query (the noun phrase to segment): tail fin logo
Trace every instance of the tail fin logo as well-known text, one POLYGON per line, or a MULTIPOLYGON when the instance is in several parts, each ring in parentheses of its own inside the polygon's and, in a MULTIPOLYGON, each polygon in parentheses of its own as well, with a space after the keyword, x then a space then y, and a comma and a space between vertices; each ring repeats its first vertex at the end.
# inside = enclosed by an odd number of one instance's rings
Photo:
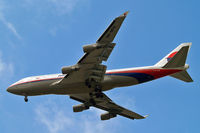
POLYGON ((175 52, 171 53, 167 58, 167 61, 171 61, 169 60, 175 56, 177 52, 175 52))

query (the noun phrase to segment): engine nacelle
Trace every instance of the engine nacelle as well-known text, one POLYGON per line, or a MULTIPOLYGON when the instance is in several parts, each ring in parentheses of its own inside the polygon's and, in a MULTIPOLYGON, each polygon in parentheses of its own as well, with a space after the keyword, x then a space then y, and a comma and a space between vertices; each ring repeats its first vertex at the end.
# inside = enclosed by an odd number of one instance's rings
POLYGON ((118 115, 111 113, 107 112, 103 114, 101 114, 101 120, 108 120, 117 116, 118 115))
POLYGON ((101 48, 103 46, 96 43, 94 44, 84 45, 83 48, 84 53, 88 53, 94 50, 95 49, 101 48))
POLYGON ((79 70, 79 66, 75 65, 73 66, 67 66, 62 68, 62 74, 67 74, 73 71, 75 71, 79 70))
POLYGON ((74 105, 73 108, 73 112, 83 112, 81 111, 85 110, 89 109, 89 106, 87 106, 84 104, 80 104, 78 105, 74 105))
POLYGON ((187 64, 185 64, 184 68, 187 69, 189 68, 189 65, 187 64))

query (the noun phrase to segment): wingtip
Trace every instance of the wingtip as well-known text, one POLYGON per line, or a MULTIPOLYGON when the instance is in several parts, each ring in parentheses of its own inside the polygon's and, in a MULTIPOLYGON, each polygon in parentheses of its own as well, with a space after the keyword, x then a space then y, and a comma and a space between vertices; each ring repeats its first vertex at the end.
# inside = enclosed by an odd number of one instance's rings
POLYGON ((129 11, 127 11, 122 15, 127 16, 129 12, 129 11))
POLYGON ((128 15, 129 11, 124 12, 122 15, 119 16, 126 17, 128 15))
POLYGON ((146 115, 145 114, 144 119, 148 117, 150 115, 146 115))

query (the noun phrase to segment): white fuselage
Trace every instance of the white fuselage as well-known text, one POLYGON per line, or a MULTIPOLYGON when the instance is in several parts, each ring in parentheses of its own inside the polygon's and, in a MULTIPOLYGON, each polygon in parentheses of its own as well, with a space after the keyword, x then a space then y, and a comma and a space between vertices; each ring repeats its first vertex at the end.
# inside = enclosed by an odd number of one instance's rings
MULTIPOLYGON (((50 75, 34 76, 25 78, 18 81, 10 86, 7 90, 8 91, 15 94, 19 95, 28 96, 40 95, 49 94, 59 94, 64 95, 69 94, 84 93, 88 93, 94 91, 93 88, 89 88, 89 87, 85 85, 85 82, 70 83, 70 82, 66 84, 54 84, 66 76, 63 74, 52 74, 50 75)), ((110 90, 110 89, 118 87, 128 86, 146 82, 149 81, 165 76, 181 71, 181 69, 166 69, 153 66, 150 66, 146 67, 133 68, 123 69, 119 69, 106 71, 106 73, 104 77, 104 79, 101 84, 102 86, 102 91, 110 90)))

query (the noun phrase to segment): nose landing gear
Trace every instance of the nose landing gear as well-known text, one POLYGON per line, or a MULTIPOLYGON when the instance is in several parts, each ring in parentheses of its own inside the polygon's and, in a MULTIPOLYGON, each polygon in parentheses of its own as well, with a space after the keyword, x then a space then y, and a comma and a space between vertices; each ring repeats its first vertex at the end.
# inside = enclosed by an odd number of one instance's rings
POLYGON ((24 101, 27 102, 28 102, 28 100, 27 96, 25 96, 24 101))

